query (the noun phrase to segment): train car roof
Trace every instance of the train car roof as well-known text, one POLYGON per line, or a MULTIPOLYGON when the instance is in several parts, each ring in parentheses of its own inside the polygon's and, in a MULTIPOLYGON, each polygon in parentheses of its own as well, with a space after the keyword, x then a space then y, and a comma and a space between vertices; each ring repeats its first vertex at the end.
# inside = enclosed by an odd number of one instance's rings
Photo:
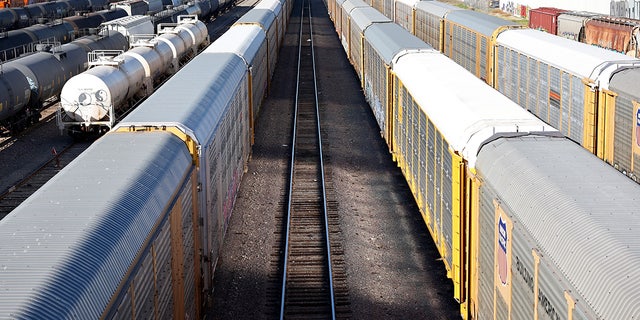
POLYGON ((396 2, 402 3, 408 6, 413 8, 415 7, 417 3, 421 2, 423 0, 396 0, 396 2))
POLYGON ((500 194, 500 201, 520 227, 526 229, 538 244, 543 258, 551 260, 559 272, 570 281, 564 285, 576 287, 570 293, 578 303, 590 308, 597 306, 595 319, 631 319, 640 314, 640 297, 635 293, 640 285, 640 242, 637 237, 640 227, 640 216, 637 208, 640 201, 640 186, 578 145, 566 139, 523 138, 498 139, 485 146, 480 152, 476 166, 484 184, 488 184, 500 194))
POLYGON ((640 60, 623 54, 568 39, 537 30, 531 29, 511 29, 499 34, 496 41, 499 45, 513 49, 535 59, 546 63, 559 69, 567 71, 580 77, 597 81, 606 89, 611 73, 621 66, 608 62, 623 62, 621 64, 640 63, 640 60))
POLYGON ((470 167, 474 166, 477 154, 483 143, 496 134, 511 134, 515 133, 526 134, 530 132, 547 132, 557 135, 557 130, 546 124, 528 112, 445 56, 434 50, 430 52, 411 53, 400 56, 392 67, 394 72, 427 116, 446 139, 452 149, 463 156, 468 162, 470 167))
POLYGON ((258 25, 237 25, 232 27, 208 47, 207 47, 203 53, 220 53, 227 52, 234 53, 243 59, 249 68, 254 59, 257 55, 262 44, 265 40, 266 36, 265 32, 258 25), (241 43, 238 39, 245 39, 241 43))
POLYGON ((256 4, 253 8, 254 9, 266 9, 270 10, 276 14, 277 15, 279 15, 282 10, 282 3, 278 0, 262 0, 256 4))
POLYGON ((394 23, 381 23, 377 24, 373 24, 366 29, 364 33, 366 41, 369 42, 385 62, 386 64, 391 65, 395 56, 402 51, 427 50, 432 51, 432 47, 413 35, 409 33, 399 25, 394 23))
POLYGON ((347 0, 342 3, 342 7, 345 12, 349 13, 355 8, 362 7, 362 8, 366 7, 370 7, 371 6, 362 0, 347 0))
POLYGON ((67 318, 99 319, 121 284, 121 280, 129 270, 130 264, 147 244, 147 237, 158 220, 165 214, 167 203, 192 167, 192 159, 182 141, 169 133, 159 132, 147 135, 114 133, 102 137, 0 222, 0 284, 0 318, 15 318, 34 319, 54 317, 67 318))
POLYGON ((435 15, 442 18, 450 12, 460 10, 464 10, 464 9, 451 5, 437 1, 419 1, 416 5, 416 9, 425 12, 435 15))
POLYGON ((160 126, 176 127, 187 134, 198 144, 208 143, 217 131, 221 119, 233 98, 236 88, 244 79, 246 72, 246 65, 240 57, 232 53, 209 53, 203 52, 186 65, 111 130, 117 130, 121 128, 147 126, 162 127, 160 126), (200 84, 194 87, 193 83, 200 84))
POLYGON ((360 8, 355 8, 350 13, 352 21, 359 29, 365 31, 371 25, 375 23, 387 23, 392 22, 389 18, 385 16, 377 10, 371 7, 358 7, 360 8))
POLYGON ((266 25, 265 33, 269 27, 273 24, 273 22, 276 18, 276 14, 269 9, 251 9, 239 19, 233 25, 246 24, 260 24, 264 29, 266 25))
POLYGON ((616 93, 620 94, 624 94, 629 97, 633 97, 635 101, 640 101, 640 68, 627 68, 614 73, 610 81, 609 89, 616 93))
POLYGON ((518 24, 501 18, 476 11, 466 10, 455 10, 457 11, 452 11, 447 14, 447 20, 476 31, 490 38, 497 29, 503 26, 518 26, 518 24))

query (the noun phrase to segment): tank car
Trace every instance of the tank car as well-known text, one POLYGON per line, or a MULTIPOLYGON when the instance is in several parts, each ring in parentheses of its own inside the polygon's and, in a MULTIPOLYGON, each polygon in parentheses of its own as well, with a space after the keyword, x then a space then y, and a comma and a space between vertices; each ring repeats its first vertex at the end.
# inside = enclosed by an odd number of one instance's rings
POLYGON ((3 64, 3 73, 0 77, 0 106, 0 127, 4 133, 18 131, 39 120, 40 112, 46 100, 59 95, 62 87, 68 79, 87 69, 87 53, 98 48, 105 49, 126 49, 129 41, 119 33, 111 31, 103 35, 97 35, 81 38, 74 42, 57 47, 52 47, 45 51, 35 53, 3 64))
MULTIPOLYGON (((205 25, 194 16, 183 16, 178 24, 170 25, 161 25, 161 29, 157 37, 150 39, 140 39, 132 44, 132 49, 126 52, 111 56, 102 52, 96 52, 91 56, 98 58, 90 62, 92 68, 70 79, 63 87, 60 98, 61 103, 57 115, 58 125, 61 131, 65 130, 73 136, 102 134, 112 128, 119 117, 139 100, 151 94, 155 86, 169 74, 175 73, 186 56, 193 56, 207 40, 207 30, 205 25)), ((147 21, 145 15, 138 18, 147 21)), ((129 24, 135 28, 139 26, 129 24)))
POLYGON ((63 44, 73 40, 74 36, 74 30, 72 25, 67 22, 62 21, 61 23, 51 24, 39 24, 17 30, 13 30, 6 33, 4 37, 0 38, 0 60, 5 61, 15 58, 25 53, 34 51, 34 44, 38 42, 45 41, 53 43, 55 42, 63 44))

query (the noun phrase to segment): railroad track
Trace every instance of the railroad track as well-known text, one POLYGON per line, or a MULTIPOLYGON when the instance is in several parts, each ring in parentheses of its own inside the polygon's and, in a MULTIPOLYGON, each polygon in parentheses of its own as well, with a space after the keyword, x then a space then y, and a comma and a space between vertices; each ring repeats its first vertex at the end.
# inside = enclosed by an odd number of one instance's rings
POLYGON ((0 195, 0 219, 2 219, 43 185, 89 146, 91 142, 82 142, 80 143, 74 143, 62 150, 56 150, 49 161, 27 176, 4 193, 0 195))
POLYGON ((278 256, 275 270, 280 273, 277 277, 282 281, 279 293, 279 301, 271 301, 279 305, 279 319, 310 318, 334 319, 350 317, 349 301, 337 213, 337 204, 329 199, 333 192, 325 170, 318 100, 313 43, 312 10, 308 0, 302 0, 298 53, 298 66, 290 170, 287 211, 281 221, 285 226, 278 236, 282 240, 275 246, 284 256, 278 256))

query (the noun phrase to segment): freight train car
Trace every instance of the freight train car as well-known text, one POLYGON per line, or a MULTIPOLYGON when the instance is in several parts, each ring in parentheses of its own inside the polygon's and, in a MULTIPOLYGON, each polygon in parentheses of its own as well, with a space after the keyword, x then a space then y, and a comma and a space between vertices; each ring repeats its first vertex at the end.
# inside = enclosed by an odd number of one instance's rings
POLYGON ((30 4, 23 7, 16 7, 0 9, 0 30, 7 31, 27 27, 33 24, 75 15, 75 14, 101 10, 106 9, 107 0, 59 0, 55 1, 30 4))
MULTIPOLYGON (((380 127, 393 155, 405 177, 454 286, 454 296, 460 302, 462 318, 468 319, 632 319, 640 316, 640 301, 635 293, 640 281, 636 265, 640 258, 636 237, 640 219, 634 212, 640 187, 584 149, 471 74, 461 66, 433 49, 402 48, 403 40, 412 37, 392 29, 374 28, 380 23, 368 27, 364 35, 372 49, 365 56, 363 77, 378 78, 377 82, 387 82, 389 100, 383 109, 389 110, 391 124, 380 127), (390 53, 390 64, 373 64, 380 52, 390 53)), ((628 73, 609 86, 622 90, 625 84, 640 80, 640 75, 628 73)), ((372 104, 372 112, 376 118, 379 113, 372 104)))
MULTIPOLYGON (((174 74, 188 58, 195 56, 202 46, 208 44, 207 26, 195 16, 182 16, 178 24, 162 25, 156 37, 144 39, 140 38, 131 44, 132 50, 111 56, 104 52, 94 52, 95 59, 89 63, 91 68, 67 81, 60 94, 60 106, 56 116, 59 129, 73 136, 100 135, 111 129, 119 118, 137 102, 151 94, 156 86, 169 75, 174 74)), ((143 21, 148 22, 149 28, 153 29, 146 16, 138 16, 143 21)), ((138 25, 131 27, 136 29, 138 25)))
POLYGON ((250 77, 263 78, 270 62, 260 53, 267 51, 267 38, 259 26, 242 25, 231 28, 233 35, 223 36, 223 42, 236 41, 234 53, 220 52, 221 45, 210 47, 197 56, 116 126, 0 222, 0 284, 0 318, 45 318, 53 315, 60 318, 123 318, 202 319, 211 289, 216 263, 238 189, 250 151, 250 102, 261 97, 253 97, 250 77))
POLYGON ((102 34, 84 37, 70 43, 8 62, 3 65, 3 72, 0 78, 0 129, 3 134, 18 131, 39 120, 41 110, 47 100, 58 95, 67 80, 87 69, 87 53, 96 50, 126 50, 129 46, 128 40, 120 33, 113 31, 109 31, 102 34))
POLYGON ((440 49, 449 57, 528 110, 557 128, 564 134, 632 178, 637 181, 640 172, 636 162, 640 161, 635 150, 636 130, 640 125, 636 123, 635 107, 640 99, 640 87, 637 82, 631 82, 622 88, 617 77, 625 78, 638 71, 625 71, 640 67, 640 60, 616 52, 555 36, 544 32, 523 28, 509 21, 478 12, 448 8, 433 1, 415 4, 414 25, 426 26, 428 31, 419 33, 417 26, 414 31, 425 36, 423 40, 440 49), (421 15, 428 22, 420 23, 418 19, 421 15), (615 89, 610 86, 611 81, 619 84, 615 89), (439 31, 439 37, 432 36, 439 31))
POLYGON ((55 23, 45 24, 37 24, 24 28, 7 32, 4 37, 0 37, 0 61, 5 61, 16 58, 23 54, 36 51, 38 43, 43 42, 51 44, 64 44, 74 40, 77 36, 83 36, 89 34, 88 29, 96 29, 102 22, 126 16, 125 12, 121 10, 109 10, 96 12, 80 17, 75 17, 65 18, 55 23))

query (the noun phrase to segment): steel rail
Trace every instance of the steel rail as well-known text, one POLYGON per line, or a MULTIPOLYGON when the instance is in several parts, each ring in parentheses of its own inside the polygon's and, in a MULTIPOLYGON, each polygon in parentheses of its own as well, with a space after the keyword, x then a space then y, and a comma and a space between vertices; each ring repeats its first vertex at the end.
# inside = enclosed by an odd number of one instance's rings
POLYGON ((281 291, 280 319, 284 319, 285 312, 287 277, 288 268, 291 227, 293 200, 294 179, 298 125, 299 104, 300 96, 300 86, 303 34, 304 15, 305 7, 304 2, 307 2, 309 24, 310 30, 310 40, 313 80, 314 99, 316 130, 317 132, 321 181, 322 189, 321 187, 323 206, 323 218, 325 234, 328 276, 331 311, 331 319, 335 319, 335 298, 333 284, 333 278, 331 260, 331 250, 329 236, 329 225, 327 213, 327 204, 324 163, 323 157, 318 95, 313 34, 311 9, 311 5, 307 0, 303 0, 300 23, 296 85, 294 112, 291 156, 290 161, 290 167, 288 197, 287 217, 285 243, 285 250, 283 268, 283 275, 281 291))

